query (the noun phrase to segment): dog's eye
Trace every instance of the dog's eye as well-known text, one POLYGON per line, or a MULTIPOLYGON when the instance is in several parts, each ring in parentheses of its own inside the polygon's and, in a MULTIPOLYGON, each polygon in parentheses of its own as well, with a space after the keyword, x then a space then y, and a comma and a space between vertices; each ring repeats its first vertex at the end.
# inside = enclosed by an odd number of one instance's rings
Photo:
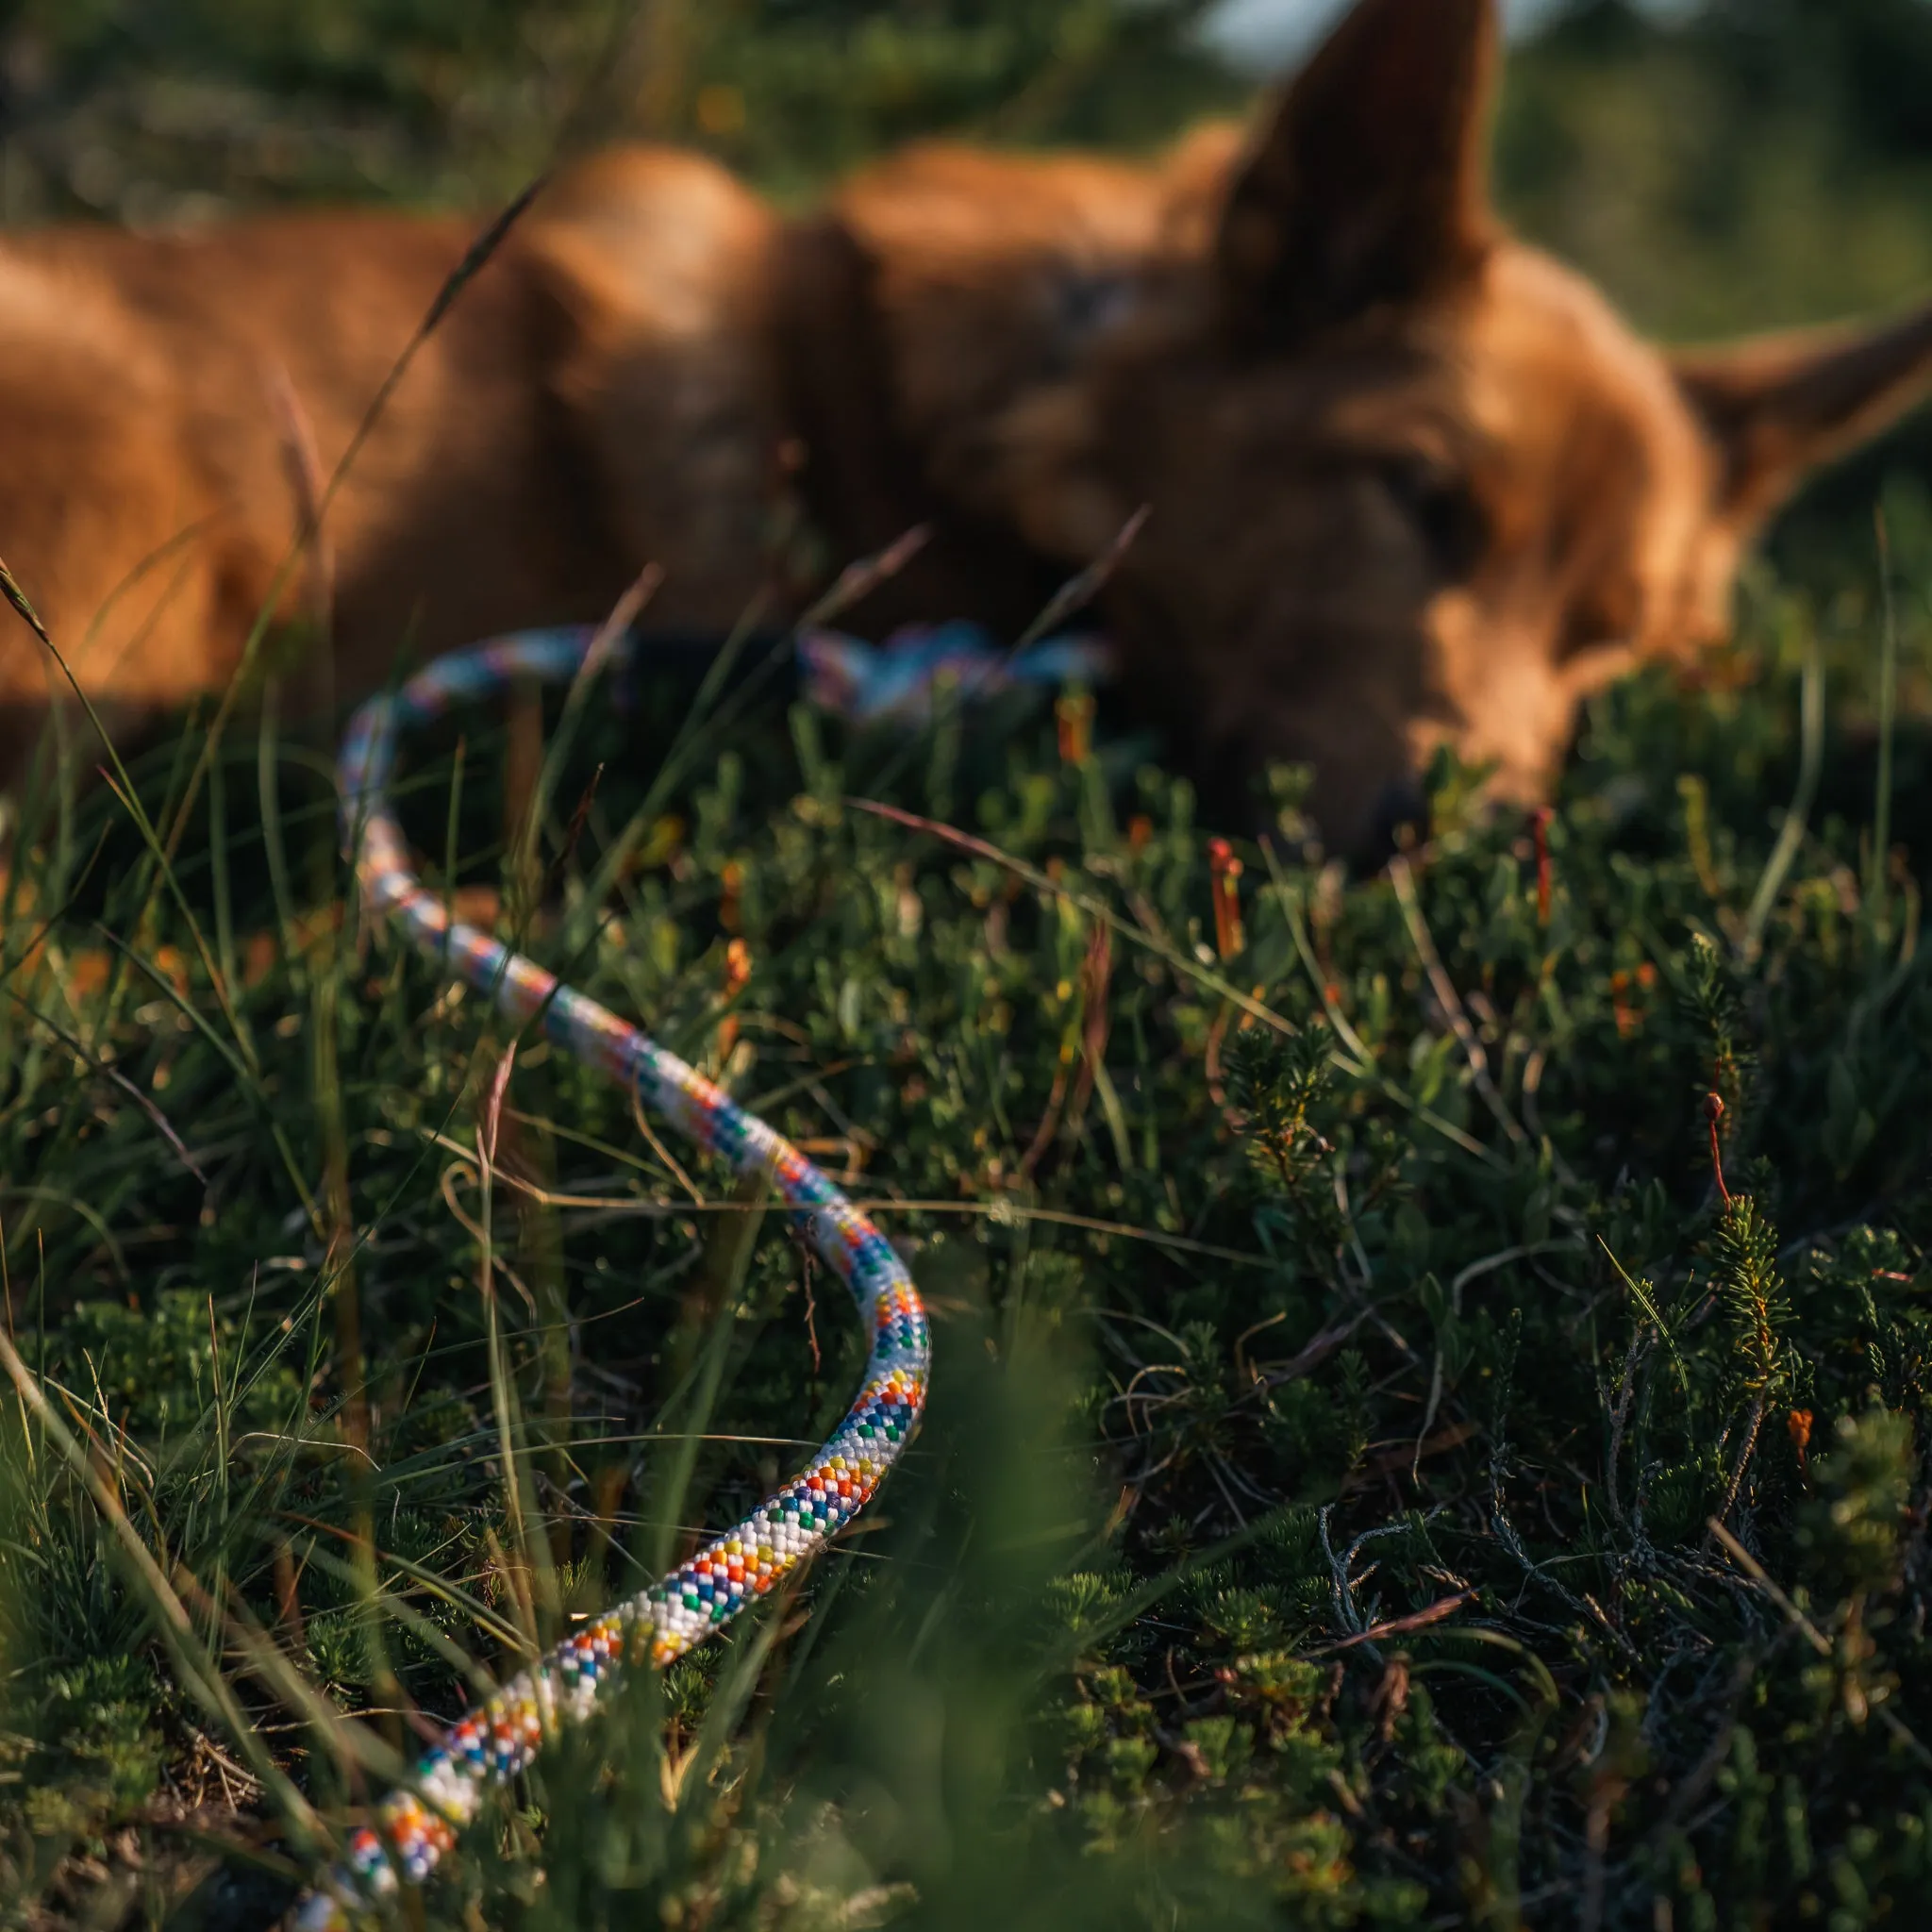
POLYGON ((1404 457, 1390 459, 1380 467, 1383 485, 1425 544, 1438 575, 1449 582, 1462 582, 1474 574, 1488 539, 1488 522, 1483 508, 1464 477, 1424 458, 1404 457))

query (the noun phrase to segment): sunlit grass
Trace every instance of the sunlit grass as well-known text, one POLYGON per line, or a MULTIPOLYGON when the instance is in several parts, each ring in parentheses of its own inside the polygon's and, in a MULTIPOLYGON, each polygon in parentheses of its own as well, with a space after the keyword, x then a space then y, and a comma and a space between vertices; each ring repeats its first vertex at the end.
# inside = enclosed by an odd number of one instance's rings
MULTIPOLYGON (((551 1751, 422 1905, 432 1925, 1315 1923, 1721 1924, 1757 1899, 1900 1913, 1932 1883, 1918 1443, 1926 1391, 1928 996, 1914 873, 1874 849, 1878 627, 1761 589, 1740 644, 1694 692, 1651 676, 1595 707, 1545 843, 1439 771, 1437 838, 1391 874, 1351 882, 1305 847, 1285 773, 1278 839, 1243 851, 1240 932, 1216 922, 1207 841, 1186 791, 1116 738, 1069 765, 1039 715, 942 718, 931 741, 847 741, 807 713, 724 715, 669 690, 590 708, 554 760, 533 846, 505 822, 500 720, 474 716, 406 754, 405 813, 427 874, 652 1030, 843 1175, 909 1257, 935 1311, 938 1377, 927 1428, 874 1506, 797 1591, 551 1751), (1823 680, 1807 817, 1800 695, 1807 659, 1823 680), (1703 1104, 1719 1092, 1724 1185, 1751 1209, 1723 1208, 1703 1104)), ((838 1290, 721 1171, 643 1129, 619 1092, 527 1040, 508 1078, 488 1174, 477 1142, 507 1032, 348 902, 323 774, 273 735, 225 745, 173 853, 133 832, 111 792, 38 786, 0 907, 0 1187, 11 1341, 0 1574, 0 1912, 18 1924, 257 1925, 435 1724, 795 1467, 843 1407, 865 1351, 838 1290)), ((1903 620, 1892 836, 1924 850, 1924 543, 1896 509, 1903 620)), ((167 827, 204 745, 192 733, 139 772, 151 824, 167 827)))

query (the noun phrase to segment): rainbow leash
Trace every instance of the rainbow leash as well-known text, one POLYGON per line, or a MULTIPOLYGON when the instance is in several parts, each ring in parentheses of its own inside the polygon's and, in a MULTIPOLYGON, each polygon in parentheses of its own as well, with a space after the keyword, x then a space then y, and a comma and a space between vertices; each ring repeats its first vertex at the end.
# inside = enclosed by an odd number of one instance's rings
POLYGON ((743 1111, 711 1081, 626 1023, 483 932, 457 922, 416 876, 386 791, 400 733, 525 676, 563 683, 604 668, 588 662, 593 635, 578 628, 502 639, 438 660, 401 689, 356 713, 338 764, 344 832, 369 909, 395 918, 428 958, 447 964, 521 1025, 536 1021, 553 1041, 635 1091, 643 1105, 743 1175, 768 1180, 791 1211, 794 1226, 851 1291, 873 1341, 863 1383, 844 1419, 807 1469, 662 1581, 582 1628, 455 1725, 349 1841, 345 1856, 295 1907, 297 1932, 346 1932, 359 1914, 435 1870, 489 1791, 524 1771, 556 1731, 586 1721, 631 1660, 664 1666, 703 1641, 812 1558, 868 1502, 917 1427, 925 1400, 930 1355, 927 1315, 906 1268, 883 1235, 817 1167, 766 1124, 743 1111))

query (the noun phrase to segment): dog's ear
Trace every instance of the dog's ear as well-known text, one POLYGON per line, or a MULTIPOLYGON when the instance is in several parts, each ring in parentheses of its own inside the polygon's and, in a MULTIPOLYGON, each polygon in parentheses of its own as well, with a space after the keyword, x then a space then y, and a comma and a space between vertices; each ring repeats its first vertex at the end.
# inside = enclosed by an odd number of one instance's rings
POLYGON ((1872 331, 1829 330, 1761 339, 1724 348, 1681 352, 1672 358, 1675 378, 1716 444, 1719 457, 1718 514, 1745 531, 1776 510, 1808 471, 1884 429, 1932 388, 1932 308, 1890 326, 1872 331))
POLYGON ((1219 268, 1230 325, 1244 341, 1278 346, 1385 304, 1411 303, 1454 283, 1480 260, 1492 236, 1487 173, 1489 110, 1498 66, 1499 35, 1495 0, 1359 0, 1290 88, 1233 180, 1218 241, 1219 268))

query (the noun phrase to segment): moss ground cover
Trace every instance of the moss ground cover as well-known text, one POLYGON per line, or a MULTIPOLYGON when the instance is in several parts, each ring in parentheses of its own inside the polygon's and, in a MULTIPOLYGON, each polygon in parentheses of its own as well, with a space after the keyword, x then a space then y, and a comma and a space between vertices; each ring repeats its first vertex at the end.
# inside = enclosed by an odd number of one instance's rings
MULTIPOLYGON (((1932 1686, 1924 1640, 1932 1019, 1914 861, 1928 829, 1916 521, 1897 504, 1898 615, 1757 586, 1738 645, 1690 688, 1654 675, 1600 702, 1547 818, 1481 812, 1465 772, 1434 774, 1435 833, 1373 879, 1324 865, 1278 773, 1274 837, 1218 851, 1182 786, 1111 730, 1075 758, 1040 712, 945 713, 924 737, 845 739, 810 715, 641 686, 558 741, 543 823, 516 836, 500 718, 479 714, 411 753, 405 810, 428 876, 730 1085, 873 1203, 935 1307, 939 1375, 927 1428, 873 1512, 792 1600, 625 1701, 497 1807, 424 1923, 527 1926, 924 1924, 1910 1924, 1932 1893, 1932 1686)), ((9 1333, 25 1372, 0 1411, 0 1914, 17 1925, 263 1925, 301 1863, 475 1686, 642 1579, 783 1472, 839 1413, 864 1351, 847 1313, 759 1203, 648 1134, 593 1076, 525 1041, 491 1113, 508 1037, 347 901, 317 754, 274 734, 225 746, 193 798, 196 730, 139 772, 152 840, 107 789, 42 785, 6 891, 0 1158, 9 1333)))

